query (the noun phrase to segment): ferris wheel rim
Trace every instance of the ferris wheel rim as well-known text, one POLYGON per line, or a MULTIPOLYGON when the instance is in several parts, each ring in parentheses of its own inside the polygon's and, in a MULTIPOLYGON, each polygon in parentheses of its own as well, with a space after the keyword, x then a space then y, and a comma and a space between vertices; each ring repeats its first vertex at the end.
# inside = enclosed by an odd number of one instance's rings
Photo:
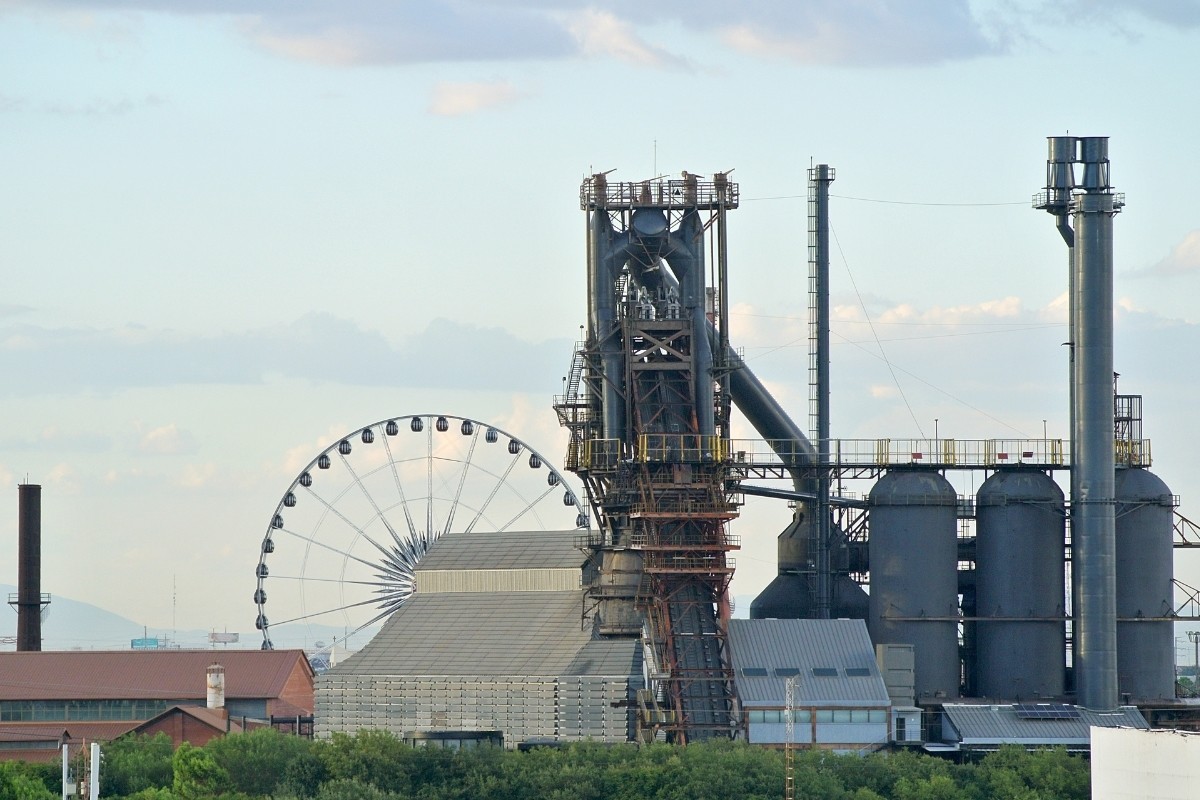
MULTIPOLYGON (((374 604, 382 610, 350 633, 356 633, 389 616, 413 595, 411 578, 403 577, 405 569, 412 571, 424 556, 424 551, 442 535, 453 532, 448 521, 444 531, 417 531, 408 515, 408 500, 399 484, 396 465, 425 460, 431 471, 434 460, 462 465, 461 481, 465 481, 467 471, 474 468, 496 480, 492 493, 479 508, 463 503, 460 496, 453 497, 450 518, 460 505, 477 514, 466 530, 471 531, 522 455, 528 454, 531 468, 548 470, 548 487, 495 533, 502 536, 510 525, 532 510, 557 489, 563 490, 563 506, 573 506, 577 515, 574 530, 591 529, 591 515, 582 494, 568 484, 565 477, 548 458, 518 436, 499 426, 470 417, 444 413, 414 413, 387 417, 356 428, 337 438, 318 452, 294 477, 276 505, 260 543, 256 574, 256 626, 263 634, 262 649, 275 649, 270 634, 270 627, 303 622, 330 613, 374 604), (334 500, 342 499, 357 484, 376 511, 370 522, 381 521, 397 545, 403 544, 384 513, 402 506, 409 523, 408 532, 420 541, 412 542, 422 548, 409 565, 392 563, 384 568, 395 583, 386 586, 380 582, 349 580, 346 575, 347 563, 352 560, 374 569, 381 567, 339 548, 316 541, 313 537, 329 513, 336 513, 331 504, 312 489, 312 476, 328 468, 321 466, 322 459, 337 455, 346 465, 354 480, 343 487, 334 500), (273 622, 267 620, 266 581, 283 579, 301 583, 319 580, 305 575, 311 548, 315 546, 342 555, 339 576, 327 580, 345 585, 377 586, 374 596, 338 607, 300 614, 291 619, 273 622), (362 474, 368 477, 390 467, 397 482, 399 499, 382 509, 373 500, 346 457, 352 453, 356 444, 368 447, 375 441, 362 438, 367 431, 374 433, 377 428, 388 452, 387 461, 362 474), (426 441, 431 442, 434 434, 451 432, 450 422, 458 423, 460 434, 472 437, 471 449, 465 459, 439 456, 436 460, 429 444, 424 457, 396 458, 387 442, 402 437, 401 429, 389 434, 387 426, 407 423, 413 433, 426 433, 426 441), (297 576, 270 575, 268 566, 275 536, 281 532, 305 541, 303 559, 297 576), (297 489, 302 489, 327 506, 310 537, 288 530, 281 516, 295 505, 297 489), (470 457, 480 433, 485 432, 485 441, 493 445, 503 437, 509 442, 510 465, 501 475, 472 463, 470 457), (416 418, 429 426, 427 431, 410 426, 416 418), (394 588, 407 579, 407 591, 395 592, 394 588), (469 433, 461 427, 467 423, 476 427, 469 433), (438 427, 443 421, 447 423, 445 428, 438 427), (489 438, 493 431, 497 439, 489 438)), ((399 555, 402 562, 408 557, 399 550, 388 550, 343 516, 343 521, 355 530, 355 540, 360 536, 386 560, 399 555)), ((429 492, 416 500, 426 503, 428 514, 435 500, 446 501, 447 497, 435 496, 430 478, 429 492)), ((522 502, 528 499, 517 493, 522 502)), ((541 519, 534 510, 534 519, 541 519)))

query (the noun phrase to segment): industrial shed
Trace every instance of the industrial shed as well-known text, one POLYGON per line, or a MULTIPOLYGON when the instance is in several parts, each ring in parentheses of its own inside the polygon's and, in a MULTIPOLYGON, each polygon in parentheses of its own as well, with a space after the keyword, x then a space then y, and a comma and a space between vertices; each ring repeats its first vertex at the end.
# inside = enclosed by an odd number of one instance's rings
POLYGON ((1062 747, 1078 752, 1086 752, 1090 749, 1091 731, 1095 728, 1125 728, 1146 730, 1149 726, 1136 707, 1125 706, 1109 711, 1093 711, 1082 707, 1052 703, 1030 703, 1001 705, 969 704, 946 704, 942 710, 942 730, 945 746, 930 748, 942 752, 948 747, 954 750, 984 752, 995 750, 1005 744, 1017 744, 1027 748, 1062 747))
POLYGON ((310 716, 313 708, 313 672, 302 650, 158 650, 154 651, 32 651, 0 653, 0 759, 43 761, 57 757, 63 744, 112 740, 156 720, 163 725, 152 730, 185 731, 170 721, 182 714, 194 720, 205 720, 216 732, 232 730, 251 720, 269 723, 273 717, 297 720, 310 716), (224 667, 224 712, 207 711, 208 697, 207 672, 214 663, 224 667), (229 720, 226 725, 214 721, 217 715, 229 720))
POLYGON ((847 752, 873 750, 886 746, 892 737, 892 703, 877 664, 864 620, 759 619, 755 620, 734 619, 729 622, 729 641, 740 701, 747 715, 750 743, 766 745, 785 744, 785 707, 787 679, 794 678, 793 729, 795 745, 847 752))
POLYGON ((441 746, 470 745, 483 732, 500 732, 509 748, 529 740, 573 740, 626 741, 632 736, 632 698, 643 684, 641 649, 636 637, 599 637, 585 612, 584 575, 588 559, 575 545, 575 532, 453 533, 440 537, 416 569, 416 594, 393 613, 379 633, 359 652, 322 674, 317 681, 316 735, 380 728, 411 739, 420 734, 461 732, 462 738, 438 736, 441 746))

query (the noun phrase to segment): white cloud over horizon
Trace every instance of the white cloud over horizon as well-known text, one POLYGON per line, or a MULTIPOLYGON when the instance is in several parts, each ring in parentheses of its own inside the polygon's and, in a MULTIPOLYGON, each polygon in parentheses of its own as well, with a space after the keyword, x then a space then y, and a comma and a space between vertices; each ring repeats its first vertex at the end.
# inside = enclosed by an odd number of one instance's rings
POLYGON ((1186 234, 1182 240, 1173 247, 1168 255, 1146 268, 1127 271, 1123 275, 1134 278, 1157 278, 1181 276, 1200 272, 1200 229, 1194 229, 1186 234))
POLYGON ((510 82, 497 80, 481 82, 439 82, 433 88, 429 107, 430 113, 438 116, 455 117, 474 113, 479 111, 511 105, 525 95, 510 82))

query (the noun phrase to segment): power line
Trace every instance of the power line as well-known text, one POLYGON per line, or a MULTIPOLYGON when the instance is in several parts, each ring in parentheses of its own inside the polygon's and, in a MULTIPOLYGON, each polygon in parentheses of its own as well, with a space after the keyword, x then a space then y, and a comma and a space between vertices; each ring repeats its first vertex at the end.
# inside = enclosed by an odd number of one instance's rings
MULTIPOLYGON (((982 202, 935 202, 896 200, 829 194, 831 198, 842 199, 861 202, 867 202, 884 204, 934 207, 988 207, 1011 206, 1028 206, 1030 201, 982 202)), ((740 198, 741 202, 807 199, 807 195, 784 195, 780 196, 746 197, 740 198)))

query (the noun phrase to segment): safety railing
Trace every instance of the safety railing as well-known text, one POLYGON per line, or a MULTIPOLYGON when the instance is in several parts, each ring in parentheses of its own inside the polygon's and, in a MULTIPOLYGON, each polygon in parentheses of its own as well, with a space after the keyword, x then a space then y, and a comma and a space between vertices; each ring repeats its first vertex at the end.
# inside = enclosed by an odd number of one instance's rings
MULTIPOLYGON (((997 439, 975 440, 951 439, 882 439, 832 439, 829 444, 829 463, 831 467, 884 467, 900 465, 973 468, 991 468, 1021 464, 1043 467, 1066 467, 1071 460, 1063 439, 997 439)), ((728 443, 729 462, 759 466, 787 466, 785 459, 804 465, 816 461, 812 454, 793 454, 795 447, 792 442, 769 440, 733 440, 728 443)), ((1127 466, 1151 466, 1150 440, 1115 440, 1115 464, 1127 466)))
POLYGON ((612 209, 645 207, 670 209, 675 208, 694 208, 710 210, 719 208, 734 209, 738 207, 740 192, 738 184, 727 180, 720 174, 710 181, 699 180, 698 176, 691 175, 684 179, 662 180, 650 180, 634 182, 609 182, 602 178, 591 177, 583 181, 580 190, 580 209, 605 208, 612 209))
MULTIPOLYGON (((1006 466, 1025 465, 1047 468, 1063 468, 1070 464, 1070 455, 1063 439, 881 439, 839 439, 829 441, 829 465, 834 468, 855 467, 929 466, 939 468, 994 468, 1006 466)), ((638 438, 633 453, 627 453, 619 439, 591 439, 572 447, 567 459, 589 469, 615 469, 622 459, 633 459, 646 463, 704 463, 721 462, 759 467, 807 466, 815 463, 816 457, 790 440, 725 440, 718 436, 703 436, 695 434, 643 434, 638 438)), ((1149 440, 1114 440, 1115 464, 1134 467, 1151 467, 1151 444, 1149 440)))
POLYGON ((720 436, 689 434, 644 434, 639 437, 637 453, 639 460, 646 462, 695 463, 716 462, 725 460, 725 442, 720 436))

